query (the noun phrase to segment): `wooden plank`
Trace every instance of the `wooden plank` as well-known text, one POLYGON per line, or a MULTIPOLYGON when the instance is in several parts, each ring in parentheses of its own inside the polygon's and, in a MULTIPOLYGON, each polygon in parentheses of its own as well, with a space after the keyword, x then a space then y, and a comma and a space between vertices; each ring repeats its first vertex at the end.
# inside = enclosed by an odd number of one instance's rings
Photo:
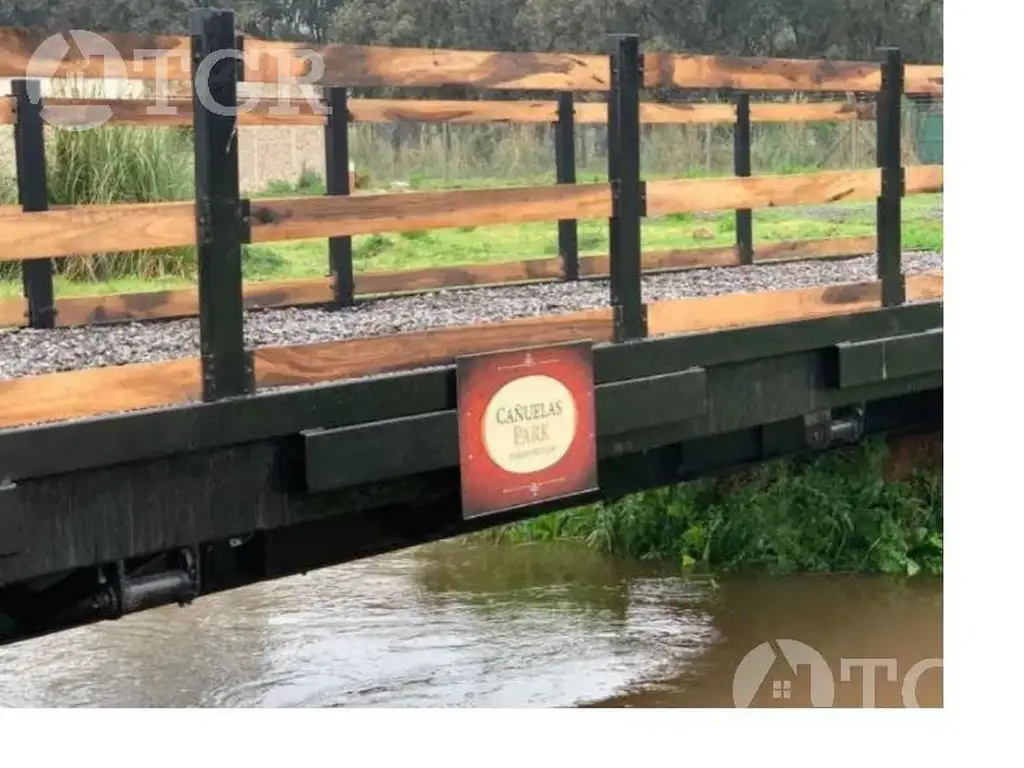
MULTIPOLYGON (((33 77, 46 78, 73 75, 86 78, 134 79, 153 80, 161 76, 161 69, 166 68, 165 78, 170 81, 189 81, 191 67, 189 38, 181 36, 97 33, 110 44, 109 55, 102 55, 108 51, 83 52, 74 33, 61 36, 70 49, 66 53, 58 47, 53 47, 51 56, 40 55, 42 43, 49 37, 49 33, 10 28, 0 28, 0 77, 33 77), (117 57, 124 63, 119 64, 117 57)), ((93 37, 83 38, 91 43, 93 37)))
MULTIPOLYGON (((708 123, 729 123, 735 121, 735 105, 729 104, 695 103, 680 103, 674 104, 650 102, 641 102, 640 107, 640 121, 646 124, 685 124, 708 123)), ((603 102, 587 102, 574 104, 574 113, 575 121, 580 124, 607 124, 608 106, 603 102)))
MULTIPOLYGON (((320 85, 441 87, 451 85, 503 89, 608 91, 610 80, 608 56, 567 53, 515 53, 334 44, 325 46, 244 38, 244 81, 277 83, 280 77, 303 78, 320 85), (312 56, 320 56, 326 68, 320 80, 310 77, 312 56)), ((875 91, 881 84, 878 63, 651 53, 645 55, 645 86, 663 85, 754 90, 875 91)), ((174 82, 190 80, 190 39, 184 36, 100 33, 124 63, 124 70, 99 56, 83 53, 74 37, 65 36, 71 48, 66 52, 55 49, 51 58, 37 57, 32 70, 27 67, 48 33, 0 27, 0 77, 61 77, 74 74, 90 78, 164 79, 174 82)), ((906 65, 906 89, 907 93, 942 94, 942 65, 906 65)))
MULTIPOLYGON (((102 323, 198 316, 198 296, 196 288, 180 289, 99 296, 87 296, 60 298, 56 303, 58 327, 71 327, 102 323)), ((333 301, 331 278, 321 278, 247 282, 243 284, 243 306, 248 310, 278 307, 321 304, 333 301)), ((4 306, 10 302, 0 302, 0 326, 4 317, 13 315, 16 308, 4 306)))
MULTIPOLYGON (((190 126, 193 121, 193 103, 187 99, 169 99, 164 102, 148 99, 52 98, 46 98, 43 105, 60 109, 59 118, 63 125, 88 125, 96 123, 98 118, 103 119, 105 125, 153 126, 190 126)), ((246 126, 302 125, 323 125, 325 120, 324 108, 299 99, 285 100, 273 98, 262 98, 240 103, 239 124, 246 126)))
POLYGON ((367 99, 354 99, 349 102, 351 119, 358 122, 385 123, 408 121, 431 123, 445 122, 459 124, 490 123, 551 123, 557 121, 557 101, 506 101, 367 99))
MULTIPOLYGON (((487 123, 550 123, 557 120, 557 103, 552 101, 484 101, 373 99, 354 99, 349 102, 350 119, 356 122, 385 123, 405 121, 466 124, 487 123)), ((194 121, 192 100, 170 99, 162 104, 153 100, 74 98, 48 98, 44 104, 61 108, 61 121, 68 125, 96 123, 96 107, 109 109, 106 125, 143 125, 188 126, 194 121)), ((240 102, 239 123, 244 126, 305 125, 319 126, 325 123, 325 107, 300 99, 259 98, 240 102)), ((0 123, 4 122, 4 112, 0 106, 0 123)))
POLYGON ((652 181, 647 183, 648 215, 652 216, 678 212, 691 212, 748 208, 758 208, 872 199, 878 196, 880 188, 880 171, 873 169, 856 171, 829 171, 807 174, 771 175, 746 178, 736 177, 684 180, 652 181))
MULTIPOLYGON (((310 384, 452 362, 457 356, 527 345, 579 340, 608 341, 612 338, 611 309, 598 309, 562 315, 527 318, 503 322, 295 346, 258 348, 253 352, 258 387, 310 384)), ((0 427, 79 418, 113 412, 144 409, 197 399, 200 392, 200 366, 197 357, 157 363, 137 364, 33 376, 0 381, 0 427)), ((807 289, 655 302, 648 307, 650 335, 704 331, 744 325, 761 325, 854 312, 879 306, 880 284, 874 282, 816 287, 807 289)), ((936 299, 942 297, 942 272, 907 277, 907 291, 909 300, 936 299)))
POLYGON ((934 193, 943 191, 943 165, 919 165, 917 166, 906 166, 905 171, 905 194, 911 194, 934 193))
POLYGON ((906 64, 904 75, 905 85, 904 90, 907 94, 940 96, 943 94, 943 65, 920 65, 906 64))
POLYGON ((137 410, 200 399, 201 395, 201 367, 198 357, 152 363, 143 363, 23 377, 0 381, 0 428, 94 416, 112 412, 137 410))
POLYGON ((0 262, 191 245, 195 243, 195 216, 193 202, 173 202, 77 206, 70 208, 5 216, 0 231, 0 262))
POLYGON ((754 261, 764 263, 822 258, 837 258, 870 254, 875 253, 877 242, 874 236, 858 237, 832 238, 761 243, 755 245, 754 261))
MULTIPOLYGON (((557 121, 557 101, 414 100, 410 99, 353 99, 348 103, 352 121, 371 123, 411 122, 469 124, 504 123, 551 123, 557 121)), ((47 98, 44 104, 61 108, 61 120, 67 124, 89 124, 96 121, 94 108, 104 107, 110 110, 106 125, 154 125, 177 126, 192 125, 193 107, 191 100, 170 99, 163 103, 140 99, 47 98)), ((752 104, 751 119, 756 122, 791 122, 869 120, 874 118, 874 104, 837 102, 812 104, 752 104)), ((250 126, 293 125, 322 125, 325 120, 323 109, 300 99, 284 100, 263 98, 243 103, 239 116, 240 124, 250 126)), ((730 123, 735 120, 735 105, 725 103, 673 104, 645 102, 641 104, 640 121, 647 124, 689 124, 730 123)), ((576 122, 582 124, 606 124, 608 106, 604 103, 578 103, 575 107, 576 122)), ((10 98, 0 98, 0 124, 13 124, 13 111, 10 98)))
MULTIPOLYGON (((356 292, 358 296, 393 295, 438 289, 491 285, 504 285, 556 280, 562 278, 562 263, 559 257, 483 264, 364 273, 356 275, 356 292)), ((189 317, 199 314, 196 288, 126 294, 57 298, 57 324, 63 328, 99 323, 189 317)), ((243 284, 243 305, 248 309, 325 304, 333 301, 331 278, 318 277, 309 279, 247 282, 243 284)), ((854 237, 777 242, 757 244, 754 261, 761 263, 844 257, 874 253, 875 237, 854 237)), ((645 252, 642 257, 643 271, 647 273, 740 265, 735 245, 719 247, 645 252)), ((24 326, 26 306, 23 298, 0 300, 0 326, 24 326)), ((580 275, 586 278, 606 277, 609 273, 609 256, 588 254, 580 259, 580 275)))
MULTIPOLYGON (((861 283, 841 284, 794 290, 731 294, 720 296, 661 301, 648 304, 648 324, 650 336, 685 333, 750 325, 762 325, 851 313, 880 307, 881 285, 880 280, 861 283)), ((941 298, 943 294, 942 272, 909 276, 906 279, 908 300, 914 301, 941 298)))
POLYGON ((256 375, 260 386, 280 386, 321 382, 424 366, 450 364, 459 356, 494 350, 578 340, 609 341, 613 338, 611 309, 596 309, 568 314, 525 318, 510 321, 397 334, 381 337, 284 347, 258 348, 253 352, 256 375))
POLYGON ((193 120, 193 110, 191 100, 171 99, 164 104, 151 100, 83 98, 44 98, 44 107, 53 107, 55 117, 63 126, 94 125, 101 121, 106 125, 117 125, 140 126, 144 125, 189 126, 193 120))
POLYGON ((304 197, 251 200, 252 240, 258 242, 444 228, 565 219, 607 218, 611 212, 611 194, 609 184, 591 184, 408 193, 402 195, 386 194, 346 197, 304 197))
POLYGON ((23 298, 12 298, 0 300, 0 328, 9 327, 18 327, 26 325, 27 301, 23 298))
MULTIPOLYGON (((562 266, 560 258, 551 258, 411 270, 356 274, 356 288, 359 295, 386 294, 448 288, 554 280, 562 278, 562 266)), ((874 252, 875 237, 801 240, 758 245, 754 260, 767 262, 850 256, 874 252)), ((732 266, 740 265, 735 245, 705 248, 647 251, 642 254, 642 269, 646 272, 732 266)), ((583 255, 580 260, 580 276, 585 277, 603 277, 609 275, 609 255, 583 255)))
POLYGON ((876 109, 874 103, 856 102, 827 102, 823 103, 795 103, 789 104, 751 103, 751 121, 756 122, 798 122, 871 120, 875 118, 876 109))
POLYGON ((881 88, 880 64, 868 62, 723 56, 657 53, 645 54, 645 87, 674 86, 686 88, 732 88, 742 90, 796 90, 820 92, 873 92, 881 88))
MULTIPOLYGON (((262 347, 254 351, 257 382, 260 388, 294 383, 307 384, 412 367, 451 363, 456 356, 490 350, 575 340, 609 341, 612 337, 611 309, 599 309, 553 316, 533 317, 504 322, 397 334, 391 336, 282 347, 262 347)), ((159 406, 199 399, 201 391, 199 358, 189 358, 164 362, 125 365, 32 376, 0 381, 0 428, 30 423, 56 421, 159 406)))
MULTIPOLYGON (((718 266, 733 266, 739 264, 739 256, 734 246, 708 248, 669 250, 642 253, 642 270, 648 272, 718 266)), ((597 255, 580 258, 580 277, 606 277, 610 271, 610 257, 606 255, 597 255)))
POLYGON ((334 44, 315 46, 299 43, 246 39, 244 48, 246 82, 278 82, 281 75, 298 78, 316 74, 311 65, 315 56, 323 63, 323 75, 310 81, 325 86, 366 87, 370 86, 429 87, 465 86, 482 89, 599 91, 608 90, 610 81, 608 56, 562 53, 522 53, 334 44))

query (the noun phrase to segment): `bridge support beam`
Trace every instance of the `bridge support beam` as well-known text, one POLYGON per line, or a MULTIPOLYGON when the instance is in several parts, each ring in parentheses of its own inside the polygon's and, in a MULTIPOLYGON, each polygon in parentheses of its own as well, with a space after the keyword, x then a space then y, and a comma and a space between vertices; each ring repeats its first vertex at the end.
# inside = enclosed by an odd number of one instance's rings
POLYGON ((611 299, 614 315, 614 332, 616 341, 639 339, 647 336, 647 315, 641 292, 641 223, 646 211, 644 186, 640 176, 640 128, 639 111, 642 70, 638 35, 612 35, 614 47, 611 57, 611 91, 609 95, 608 134, 609 179, 612 191, 612 216, 609 222, 610 248, 610 281, 611 299))
POLYGON ((901 116, 904 75, 901 53, 898 48, 884 48, 883 52, 881 88, 878 94, 876 123, 878 165, 881 170, 881 193, 877 200, 877 275, 882 284, 882 306, 893 306, 906 303, 905 279, 902 270, 901 202, 905 187, 905 179, 901 151, 901 116))
POLYGON ((209 402, 228 397, 252 393, 255 387, 251 354, 245 349, 242 285, 242 243, 249 241, 248 206, 240 199, 238 155, 237 83, 242 65, 235 35, 234 13, 196 8, 191 18, 192 83, 194 118, 196 213, 200 342, 204 400, 209 402))

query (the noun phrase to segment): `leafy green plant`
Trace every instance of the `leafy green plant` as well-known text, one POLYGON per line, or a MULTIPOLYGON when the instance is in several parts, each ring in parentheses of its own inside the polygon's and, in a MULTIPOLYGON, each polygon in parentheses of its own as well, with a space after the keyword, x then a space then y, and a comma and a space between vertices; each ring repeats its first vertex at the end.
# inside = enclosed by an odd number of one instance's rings
POLYGON ((353 249, 353 258, 356 260, 368 260, 380 255, 389 249, 393 244, 389 238, 379 234, 374 234, 362 239, 356 240, 353 249))
POLYGON ((920 472, 903 481, 885 481, 882 465, 888 452, 883 442, 868 442, 861 446, 816 457, 773 462, 730 476, 651 490, 608 504, 598 504, 548 515, 479 534, 493 540, 523 542, 558 539, 578 539, 601 551, 644 559, 673 560, 685 568, 719 571, 748 571, 773 573, 855 571, 894 574, 941 574, 943 547, 941 474, 920 472))

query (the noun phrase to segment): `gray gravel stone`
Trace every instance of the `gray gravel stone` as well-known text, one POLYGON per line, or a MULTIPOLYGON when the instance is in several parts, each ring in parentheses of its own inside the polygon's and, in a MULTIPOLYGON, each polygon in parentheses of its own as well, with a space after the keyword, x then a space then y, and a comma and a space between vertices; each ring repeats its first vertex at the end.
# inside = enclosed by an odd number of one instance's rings
MULTIPOLYGON (((303 344, 551 314, 559 314, 609 305, 608 280, 589 280, 581 282, 439 291, 426 294, 367 301, 341 311, 307 308, 253 311, 246 315, 246 343, 253 347, 303 344)), ((178 320, 43 330, 21 329, 0 334, 0 379, 86 368, 158 361, 198 355, 198 320, 178 320)), ((749 292, 795 289, 829 284, 875 280, 876 258, 868 256, 839 260, 825 260, 704 269, 644 276, 643 289, 645 301, 749 292)), ((919 252, 903 254, 904 273, 914 274, 943 268, 941 253, 919 252)))

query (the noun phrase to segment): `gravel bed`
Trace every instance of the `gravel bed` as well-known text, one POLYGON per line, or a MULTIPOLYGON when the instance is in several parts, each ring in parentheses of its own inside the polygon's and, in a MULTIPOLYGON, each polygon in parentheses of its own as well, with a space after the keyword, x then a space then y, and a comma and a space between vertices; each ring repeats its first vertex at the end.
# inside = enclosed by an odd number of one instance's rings
MULTIPOLYGON (((607 279, 565 283, 439 291, 425 294, 368 301, 340 311, 309 308, 251 311, 246 316, 246 343, 252 347, 300 344, 386 334, 568 312, 608 306, 609 294, 607 279)), ((198 355, 198 320, 191 319, 42 330, 23 329, 0 332, 0 379, 86 368, 167 360, 198 355)), ((746 292, 796 289, 828 284, 875 280, 876 258, 868 256, 839 260, 825 260, 692 270, 644 276, 643 289, 645 301, 746 292)), ((903 262, 906 275, 942 269, 942 254, 931 252, 904 253, 903 262)))

